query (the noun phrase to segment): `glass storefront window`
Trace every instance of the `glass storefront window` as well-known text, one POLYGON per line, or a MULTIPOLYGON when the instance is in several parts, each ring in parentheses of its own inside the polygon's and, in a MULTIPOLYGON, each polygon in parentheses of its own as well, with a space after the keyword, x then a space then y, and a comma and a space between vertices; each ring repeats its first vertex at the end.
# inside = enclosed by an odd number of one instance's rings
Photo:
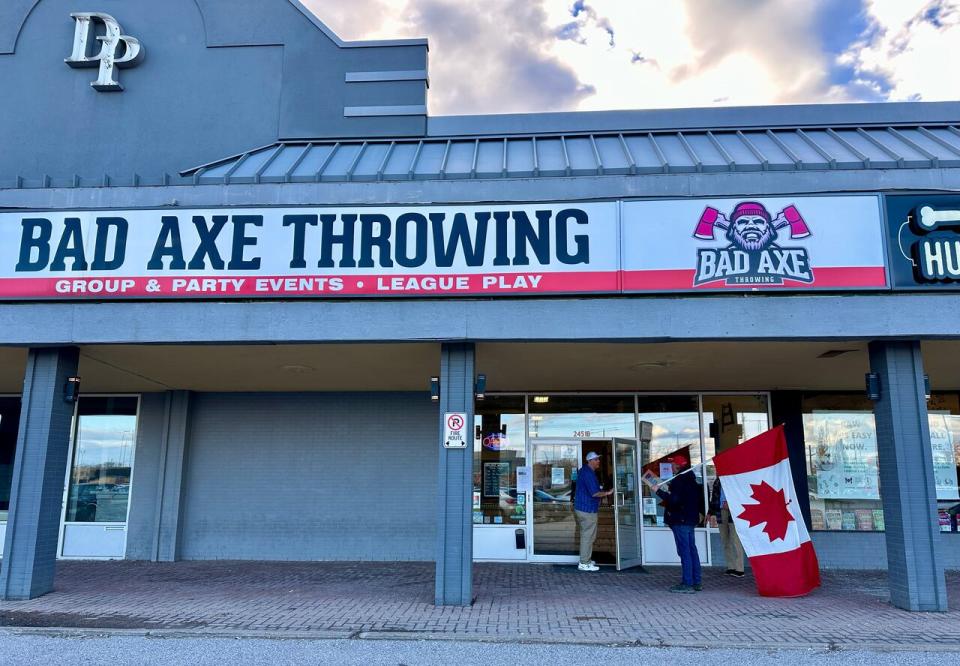
POLYGON ((67 500, 66 522, 126 522, 136 430, 137 397, 82 397, 78 403, 75 431, 75 442, 67 500))
POLYGON ((758 394, 733 394, 729 395, 703 395, 703 427, 705 447, 707 490, 709 494, 717 475, 711 459, 716 455, 736 446, 760 434, 769 429, 768 400, 766 395, 758 394))
POLYGON ((8 514, 14 462, 20 414, 20 398, 0 398, 0 522, 6 522, 8 514))
POLYGON ((474 422, 473 511, 473 524, 514 525, 526 523, 526 496, 516 490, 516 468, 526 466, 525 398, 521 396, 488 396, 485 400, 476 402, 474 422))
MULTIPOLYGON (((688 456, 695 468, 694 473, 699 475, 697 468, 702 463, 698 401, 696 395, 639 396, 640 457, 642 472, 651 471, 662 479, 672 476, 672 470, 667 459, 676 452, 688 456)), ((648 485, 643 484, 641 501, 644 524, 650 526, 663 526, 664 507, 648 485)))
POLYGON ((530 436, 534 438, 560 438, 605 439, 615 437, 635 438, 634 409, 634 396, 535 395, 530 397, 530 436))
POLYGON ((884 531, 884 519, 880 495, 876 432, 872 403, 862 394, 823 394, 804 395, 802 405, 812 530, 884 531))
POLYGON ((933 468, 936 487, 939 526, 941 531, 959 533, 958 518, 960 511, 960 489, 958 489, 958 475, 960 475, 960 393, 934 393, 928 402, 928 412, 933 468))

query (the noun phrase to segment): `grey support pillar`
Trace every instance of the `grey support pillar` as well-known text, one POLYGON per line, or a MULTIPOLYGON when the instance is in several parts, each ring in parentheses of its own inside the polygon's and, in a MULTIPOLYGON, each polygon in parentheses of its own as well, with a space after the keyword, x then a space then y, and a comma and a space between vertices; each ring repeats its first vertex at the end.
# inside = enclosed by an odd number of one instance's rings
POLYGON ((474 385, 474 345, 470 343, 449 343, 442 345, 440 366, 439 437, 438 539, 437 544, 435 601, 437 605, 470 605, 472 601, 472 492, 474 385), (444 415, 448 412, 466 412, 467 449, 448 449, 443 447, 444 415))
POLYGON ((156 498, 154 551, 152 560, 166 562, 176 561, 180 559, 180 525, 183 484, 188 438, 188 420, 190 396, 189 391, 173 391, 166 394, 164 409, 164 423, 162 431, 161 456, 159 468, 160 476, 156 498))
POLYGON ((64 483, 67 468, 73 405, 64 401, 64 388, 67 378, 77 373, 79 350, 75 348, 30 349, 27 360, 3 560, 0 566, 0 597, 9 601, 35 598, 53 590, 64 483))
POLYGON ((940 535, 937 521, 936 498, 920 343, 907 341, 869 343, 870 369, 879 375, 881 397, 875 404, 880 483, 883 503, 891 600, 895 606, 912 611, 947 611, 947 603, 944 572, 938 554, 940 535))

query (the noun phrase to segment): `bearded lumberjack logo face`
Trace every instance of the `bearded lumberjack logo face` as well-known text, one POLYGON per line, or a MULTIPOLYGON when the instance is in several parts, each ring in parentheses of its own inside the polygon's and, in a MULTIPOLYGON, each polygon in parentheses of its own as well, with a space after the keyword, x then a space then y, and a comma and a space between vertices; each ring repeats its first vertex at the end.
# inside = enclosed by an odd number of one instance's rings
POLYGON ((716 227, 725 231, 725 238, 731 243, 726 248, 698 250, 698 268, 694 285, 698 285, 723 279, 729 285, 782 284, 784 278, 799 282, 812 283, 813 279, 809 266, 806 248, 782 248, 776 242, 780 231, 788 228, 790 240, 810 236, 809 228, 796 206, 790 204, 773 217, 762 203, 744 200, 736 205, 728 218, 717 209, 708 206, 702 214, 693 236, 701 240, 713 240, 716 227))

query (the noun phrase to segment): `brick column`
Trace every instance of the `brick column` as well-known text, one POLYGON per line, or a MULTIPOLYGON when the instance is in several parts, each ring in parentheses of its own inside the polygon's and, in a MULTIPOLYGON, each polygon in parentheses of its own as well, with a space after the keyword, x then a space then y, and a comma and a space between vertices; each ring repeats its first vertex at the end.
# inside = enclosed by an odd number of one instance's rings
POLYGON ((912 611, 947 611, 947 603, 944 571, 938 556, 939 530, 922 361, 919 342, 870 342, 869 351, 871 370, 879 375, 881 396, 875 405, 880 484, 883 504, 891 601, 895 606, 912 611))
POLYGON ((3 561, 0 567, 0 597, 7 600, 19 600, 36 598, 53 590, 64 484, 67 468, 73 405, 63 400, 63 388, 68 377, 77 374, 79 350, 75 348, 37 349, 29 350, 26 368, 3 561))
POLYGON ((440 425, 439 438, 438 539, 437 544, 435 601, 436 605, 470 605, 472 600, 472 491, 474 388, 474 345, 470 343, 448 343, 441 346, 439 419, 440 425), (467 449, 446 449, 443 445, 443 420, 445 412, 466 412, 467 449))

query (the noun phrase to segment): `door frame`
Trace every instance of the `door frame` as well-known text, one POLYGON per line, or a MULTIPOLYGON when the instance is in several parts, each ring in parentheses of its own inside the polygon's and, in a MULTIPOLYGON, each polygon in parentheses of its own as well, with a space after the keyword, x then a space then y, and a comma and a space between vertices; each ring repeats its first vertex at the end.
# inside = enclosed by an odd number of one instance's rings
MULTIPOLYGON (((537 563, 570 564, 579 564, 579 555, 537 555, 535 551, 536 535, 536 528, 535 505, 533 501, 533 489, 531 488, 527 500, 529 509, 528 514, 528 527, 530 534, 528 544, 527 561, 537 563)), ((529 452, 528 466, 532 468, 535 463, 534 450, 537 444, 554 444, 576 446, 578 464, 582 457, 582 438, 570 437, 555 437, 531 438, 528 433, 527 439, 529 452)), ((529 417, 527 427, 529 431, 529 417)))
POLYGON ((121 393, 92 393, 80 395, 74 405, 70 433, 70 442, 68 450, 68 460, 62 496, 60 524, 58 533, 57 558, 64 560, 108 560, 125 559, 128 535, 129 516, 132 504, 134 485, 134 472, 136 460, 136 451, 141 425, 141 407, 142 403, 141 394, 121 393), (135 413, 135 425, 131 451, 130 486, 125 518, 124 522, 81 522, 71 521, 68 525, 89 526, 98 526, 107 529, 122 529, 124 533, 124 555, 119 558, 108 556, 63 556, 64 538, 68 523, 65 518, 68 498, 70 480, 73 470, 75 449, 79 423, 78 414, 80 401, 83 397, 100 398, 136 398, 137 402, 135 413))
MULTIPOLYGON (((619 571, 637 566, 642 566, 644 549, 642 528, 643 524, 642 507, 642 482, 640 481, 639 438, 614 437, 611 441, 612 445, 613 476, 614 498, 613 502, 614 512, 614 522, 616 569, 619 571), (634 467, 633 472, 635 481, 634 500, 634 510, 637 545, 639 549, 639 557, 623 561, 621 556, 620 509, 622 505, 618 502, 619 496, 624 493, 618 489, 617 476, 617 445, 624 442, 631 444, 633 448, 634 467)), ((637 404, 635 398, 635 409, 637 404)))

